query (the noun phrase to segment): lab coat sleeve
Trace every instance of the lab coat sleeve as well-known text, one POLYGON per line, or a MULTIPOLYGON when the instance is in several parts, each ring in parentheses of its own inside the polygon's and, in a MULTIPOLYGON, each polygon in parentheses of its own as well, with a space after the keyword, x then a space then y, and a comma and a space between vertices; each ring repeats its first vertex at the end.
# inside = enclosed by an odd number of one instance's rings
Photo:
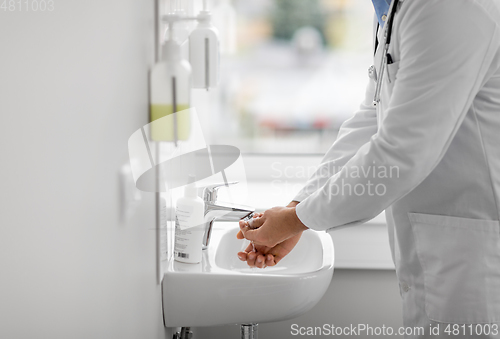
POLYGON ((368 143, 364 144, 342 169, 327 181, 325 185, 298 204, 296 211, 298 217, 309 228, 321 230, 358 223, 371 219, 412 190, 427 177, 443 157, 487 75, 500 39, 497 26, 483 9, 473 2, 466 0, 405 0, 395 23, 394 34, 398 34, 400 54, 399 67, 391 98, 377 133, 368 143))
POLYGON ((366 89, 365 98, 361 104, 359 110, 354 113, 354 115, 343 123, 340 129, 336 140, 324 156, 318 168, 298 194, 294 197, 293 201, 301 201, 319 189, 353 157, 361 146, 369 141, 372 136, 377 132, 377 123, 376 110, 372 104, 375 87, 375 82, 370 79, 366 89))

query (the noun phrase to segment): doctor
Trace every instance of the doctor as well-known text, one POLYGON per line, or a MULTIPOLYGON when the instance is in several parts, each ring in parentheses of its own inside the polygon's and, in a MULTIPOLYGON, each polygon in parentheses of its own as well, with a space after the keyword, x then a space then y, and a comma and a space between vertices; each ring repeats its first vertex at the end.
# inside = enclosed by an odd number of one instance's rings
POLYGON ((317 171, 288 206, 272 208, 255 220, 251 228, 248 223, 240 222, 240 236, 253 241, 258 245, 258 253, 240 252, 239 257, 250 265, 260 267, 274 265, 294 247, 305 229, 332 231, 336 228, 364 223, 385 210, 392 252, 403 300, 404 326, 424 326, 426 334, 412 337, 425 338, 500 338, 500 8, 500 0, 394 0, 389 9, 384 0, 373 0, 378 18, 377 47, 364 102, 356 113, 344 123, 334 144, 328 151, 317 171), (438 325, 441 335, 430 335, 430 330, 438 325), (461 325, 458 330, 445 333, 446 328, 458 328, 454 324, 461 325))

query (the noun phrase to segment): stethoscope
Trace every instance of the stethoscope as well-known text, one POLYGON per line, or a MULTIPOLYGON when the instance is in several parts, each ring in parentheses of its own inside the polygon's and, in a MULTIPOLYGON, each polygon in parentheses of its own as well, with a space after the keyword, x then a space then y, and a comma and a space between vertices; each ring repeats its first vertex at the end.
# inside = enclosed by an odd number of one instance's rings
POLYGON ((376 87, 373 102, 373 106, 377 106, 380 101, 380 97, 383 75, 384 73, 383 68, 385 64, 392 64, 393 62, 391 55, 388 52, 392 35, 394 17, 398 7, 397 5, 400 0, 392 0, 389 11, 389 15, 386 22, 385 27, 385 31, 384 38, 382 46, 380 46, 383 50, 383 54, 381 58, 379 70, 380 75, 377 77, 375 69, 372 65, 369 70, 370 76, 376 80, 376 87))

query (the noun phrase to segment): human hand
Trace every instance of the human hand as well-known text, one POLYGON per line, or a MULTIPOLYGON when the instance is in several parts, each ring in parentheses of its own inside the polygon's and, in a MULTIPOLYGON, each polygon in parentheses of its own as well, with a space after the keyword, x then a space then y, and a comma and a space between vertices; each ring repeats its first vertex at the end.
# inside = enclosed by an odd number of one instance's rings
MULTIPOLYGON (((297 201, 292 201, 285 207, 294 207, 298 205, 300 203, 297 201)), ((238 239, 244 239, 244 237, 242 231, 240 231, 242 230, 238 231, 237 236, 238 239)), ((263 213, 254 213, 253 218, 259 218, 263 216, 263 213)), ((255 228, 257 227, 253 225, 253 221, 252 224, 251 228, 255 228)))
MULTIPOLYGON (((251 267, 263 268, 267 266, 274 266, 292 250, 300 239, 302 232, 273 247, 269 247, 261 245, 249 244, 245 251, 239 252, 238 255, 239 259, 243 261, 247 261, 247 264, 251 267)), ((289 203, 287 207, 294 207, 300 202, 296 201, 293 201, 289 203)), ((245 239, 241 230, 237 234, 237 239, 245 239)), ((255 213, 253 218, 261 218, 264 213, 255 213)))
POLYGON ((250 226, 248 222, 240 221, 241 234, 238 232, 238 239, 243 237, 251 241, 255 244, 272 248, 282 242, 308 229, 300 220, 295 213, 295 206, 291 207, 275 207, 266 211, 259 217, 252 220, 252 226, 250 226))
POLYGON ((279 263, 295 246, 300 239, 302 232, 294 236, 271 248, 266 246, 249 244, 245 251, 238 253, 238 258, 242 261, 246 261, 249 267, 253 267, 264 268, 268 266, 273 266, 279 263), (254 245, 255 247, 255 253, 254 250, 254 245))

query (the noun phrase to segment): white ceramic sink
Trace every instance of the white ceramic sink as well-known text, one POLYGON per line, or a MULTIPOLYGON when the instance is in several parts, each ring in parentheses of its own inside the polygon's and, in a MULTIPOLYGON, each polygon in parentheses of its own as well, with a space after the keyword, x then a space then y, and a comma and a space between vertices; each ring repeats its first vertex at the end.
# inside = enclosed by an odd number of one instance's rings
POLYGON ((210 246, 204 251, 202 263, 198 264, 188 264, 178 263, 171 258, 162 283, 164 316, 166 327, 188 327, 273 322, 289 319, 300 315, 311 309, 321 299, 328 287, 333 273, 334 255, 333 244, 329 234, 307 230, 293 251, 276 266, 263 269, 251 268, 237 258, 237 252, 241 250, 244 241, 236 239, 236 234, 239 228, 237 223, 220 222, 214 224, 210 246))

